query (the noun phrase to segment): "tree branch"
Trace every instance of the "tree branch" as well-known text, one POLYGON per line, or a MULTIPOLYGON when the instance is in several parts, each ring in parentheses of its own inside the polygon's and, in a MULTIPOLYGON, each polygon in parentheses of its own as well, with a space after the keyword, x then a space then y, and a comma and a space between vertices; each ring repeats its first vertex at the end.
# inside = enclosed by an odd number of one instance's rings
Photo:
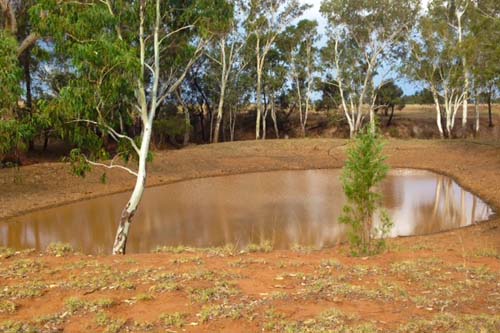
POLYGON ((96 162, 89 160, 86 156, 82 154, 82 155, 87 163, 91 164, 90 165, 102 167, 109 169, 120 169, 126 171, 131 174, 137 177, 138 175, 138 173, 129 168, 126 167, 121 165, 115 165, 114 162, 116 157, 113 159, 109 165, 102 163, 96 162))
POLYGON ((9 25, 8 29, 13 35, 17 34, 17 19, 16 19, 14 11, 11 5, 10 6, 10 1, 6 0, 0 0, 0 6, 2 10, 5 17, 9 23, 9 25))
POLYGON ((22 56, 23 54, 37 42, 40 36, 36 33, 31 33, 24 39, 20 45, 17 50, 17 53, 18 57, 22 56))
POLYGON ((82 122, 92 124, 97 126, 98 127, 104 126, 108 131, 115 141, 119 142, 118 138, 128 140, 131 144, 131 145, 138 155, 140 155, 140 151, 135 142, 131 137, 119 133, 110 126, 105 124, 99 124, 98 122, 90 120, 84 119, 78 119, 68 122, 69 123, 75 123, 82 122))

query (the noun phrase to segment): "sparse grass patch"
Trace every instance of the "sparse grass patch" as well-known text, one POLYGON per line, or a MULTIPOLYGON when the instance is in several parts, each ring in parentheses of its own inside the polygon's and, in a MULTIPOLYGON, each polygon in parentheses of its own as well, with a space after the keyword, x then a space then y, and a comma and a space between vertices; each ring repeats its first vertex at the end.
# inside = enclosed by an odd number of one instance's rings
POLYGON ((496 250, 498 249, 490 248, 482 248, 474 251, 473 254, 476 257, 484 257, 500 259, 500 251, 496 250))
POLYGON ((38 297, 43 295, 46 290, 47 286, 38 281, 35 281, 22 284, 18 284, 11 286, 4 287, 3 289, 0 289, 0 298, 2 297, 15 298, 13 299, 20 298, 25 298, 38 297))
POLYGON ((341 281, 337 278, 328 276, 319 278, 313 277, 305 280, 303 289, 299 291, 299 294, 306 298, 309 298, 334 300, 339 297, 366 299, 384 301, 391 301, 397 299, 398 297, 397 293, 393 290, 389 289, 369 289, 365 287, 351 284, 341 281))
POLYGON ((213 256, 218 256, 222 257, 234 255, 238 253, 236 247, 231 244, 227 244, 227 245, 219 247, 197 248, 180 245, 178 246, 158 246, 152 253, 170 253, 174 254, 191 253, 202 253, 213 256))
POLYGON ((434 258, 429 258, 427 259, 410 260, 392 263, 389 270, 390 273, 398 274, 402 274, 406 275, 409 279, 415 282, 420 282, 443 278, 442 273, 443 264, 444 264, 442 260, 434 258))
POLYGON ((101 312, 96 315, 96 317, 95 321, 98 327, 103 327, 105 333, 118 333, 124 326, 126 322, 126 320, 122 319, 114 319, 110 317, 105 313, 101 312))
POLYGON ((339 270, 343 268, 343 266, 338 260, 332 259, 328 259, 326 260, 322 260, 320 264, 321 267, 324 268, 331 268, 337 270, 339 270))
POLYGON ((0 313, 9 314, 11 314, 15 312, 17 308, 17 305, 14 303, 10 301, 6 300, 0 300, 0 313))
POLYGON ((421 243, 419 243, 414 245, 413 245, 408 248, 408 250, 413 251, 433 251, 433 248, 429 245, 421 243))
POLYGON ((269 331, 293 333, 315 333, 319 332, 340 333, 355 333, 370 333, 379 331, 373 325, 367 324, 363 324, 359 326, 348 324, 357 318, 353 316, 345 314, 339 310, 333 308, 324 312, 313 318, 301 321, 296 321, 286 320, 284 315, 276 312, 273 310, 266 312, 266 321, 263 327, 265 331, 269 331))
POLYGON ((308 254, 316 250, 318 250, 313 246, 307 246, 295 243, 290 247, 291 251, 304 254, 308 254))
POLYGON ((181 264, 192 263, 197 265, 201 265, 205 262, 198 256, 194 257, 191 257, 177 258, 170 261, 173 264, 181 264))
POLYGON ((39 261, 30 259, 21 259, 16 261, 8 268, 7 272, 3 271, 0 271, 0 276, 9 277, 24 277, 31 273, 38 273, 45 267, 44 264, 39 261))
POLYGON ((231 283, 223 281, 224 282, 216 282, 214 287, 208 288, 197 288, 189 290, 190 296, 191 301, 199 303, 204 303, 227 299, 232 296, 239 294, 239 290, 231 283))
POLYGON ((133 327, 128 328, 127 331, 130 332, 144 332, 153 331, 154 327, 155 329, 155 324, 151 322, 143 321, 145 322, 139 322, 135 321, 133 324, 133 327))
POLYGON ((80 310, 84 309, 87 305, 87 303, 83 300, 80 299, 76 297, 71 297, 65 300, 65 308, 72 314, 77 312, 80 310))
POLYGON ((200 319, 202 323, 206 323, 211 320, 222 318, 229 318, 235 320, 242 318, 244 314, 246 319, 252 320, 254 317, 253 309, 254 305, 250 304, 247 309, 243 304, 225 304, 210 305, 204 306, 201 310, 197 315, 200 319))
POLYGON ((399 299, 407 299, 409 296, 407 290, 400 285, 396 283, 392 283, 385 280, 383 280, 378 282, 378 289, 384 294, 393 294, 399 299))
POLYGON ((70 244, 58 242, 54 242, 49 244, 46 249, 46 253, 57 257, 65 256, 73 253, 74 251, 73 247, 70 244))
POLYGON ((499 275, 491 271, 488 267, 483 265, 475 267, 461 265, 459 266, 455 266, 456 271, 465 273, 468 279, 481 281, 484 282, 493 282, 499 280, 499 275))
POLYGON ((109 308, 117 304, 112 300, 108 298, 101 298, 103 299, 99 299, 93 302, 93 305, 98 307, 101 308, 109 308))
POLYGON ((101 309, 109 308, 115 305, 115 303, 113 300, 106 298, 99 299, 94 301, 89 301, 83 300, 77 297, 71 297, 65 300, 65 307, 67 311, 71 314, 73 314, 77 312, 82 311, 96 312, 101 309))
POLYGON ((169 292, 181 290, 181 286, 177 283, 172 281, 164 281, 166 282, 161 282, 151 287, 149 291, 159 293, 165 292, 169 292))
POLYGON ((13 249, 6 247, 0 247, 0 259, 5 259, 15 255, 16 251, 13 249))
POLYGON ((174 313, 168 314, 166 313, 161 315, 160 318, 164 325, 171 327, 182 328, 186 323, 187 314, 183 313, 175 312, 174 313))
POLYGON ((35 318, 34 322, 35 324, 44 326, 46 328, 52 326, 57 326, 62 324, 65 320, 65 318, 69 315, 66 313, 55 313, 53 314, 45 315, 35 318))
POLYGON ((171 253, 175 254, 188 253, 192 253, 196 252, 196 249, 194 248, 181 245, 177 246, 158 246, 154 251, 153 249, 153 253, 171 253))
POLYGON ((372 275, 377 274, 381 271, 376 267, 364 265, 354 265, 356 266, 351 266, 349 270, 349 274, 358 278, 359 279, 368 275, 372 275))
POLYGON ((266 240, 258 244, 256 244, 252 243, 247 245, 243 251, 246 252, 250 253, 261 252, 267 253, 272 251, 273 250, 273 246, 271 242, 272 241, 266 240))
POLYGON ((269 263, 264 259, 260 258, 254 259, 248 259, 239 258, 238 260, 230 262, 227 264, 231 267, 238 267, 240 268, 247 267, 252 264, 259 264, 266 265, 269 263))
POLYGON ((150 301, 154 299, 154 296, 150 294, 144 293, 142 293, 137 295, 136 294, 135 299, 138 301, 150 301))
POLYGON ((5 333, 38 333, 38 330, 34 327, 27 323, 12 321, 9 320, 2 323, 0 323, 0 332, 5 333))
POLYGON ((282 291, 274 291, 276 292, 271 292, 269 295, 269 299, 274 300, 285 300, 290 298, 290 294, 286 292, 282 291))
POLYGON ((498 315, 493 316, 489 315, 463 315, 457 316, 446 313, 437 315, 432 320, 414 320, 403 326, 398 331, 398 333, 419 333, 436 332, 459 333, 469 332, 494 333, 498 332, 500 328, 500 316, 498 315))

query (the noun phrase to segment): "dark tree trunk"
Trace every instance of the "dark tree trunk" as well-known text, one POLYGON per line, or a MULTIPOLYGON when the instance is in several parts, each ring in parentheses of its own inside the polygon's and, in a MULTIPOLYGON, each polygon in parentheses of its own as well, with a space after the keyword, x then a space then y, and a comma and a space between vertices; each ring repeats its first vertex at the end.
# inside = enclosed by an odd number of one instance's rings
POLYGON ((488 92, 488 97, 487 101, 488 105, 488 111, 489 123, 489 127, 493 127, 494 126, 492 116, 492 89, 491 86, 488 92))
MULTIPOLYGON (((21 61, 23 66, 26 94, 26 107, 28 111, 28 117, 31 119, 33 115, 33 110, 32 105, 33 107, 32 96, 32 84, 30 66, 31 65, 30 61, 31 53, 28 49, 21 57, 21 61)), ((29 151, 34 151, 34 142, 31 138, 28 143, 28 147, 29 151)))
POLYGON ((44 131, 44 140, 43 151, 46 152, 48 147, 49 137, 49 131, 45 130, 47 131, 44 131))
POLYGON ((389 118, 387 122, 387 125, 385 126, 389 127, 391 124, 393 118, 394 112, 395 107, 393 106, 391 106, 391 112, 389 116, 389 118))
POLYGON ((200 126, 202 138, 202 141, 205 142, 206 138, 204 126, 205 126, 204 121, 204 117, 201 111, 199 114, 199 116, 200 126))
POLYGON ((227 141, 226 134, 225 118, 224 115, 221 119, 221 123, 222 137, 222 142, 226 142, 227 141))

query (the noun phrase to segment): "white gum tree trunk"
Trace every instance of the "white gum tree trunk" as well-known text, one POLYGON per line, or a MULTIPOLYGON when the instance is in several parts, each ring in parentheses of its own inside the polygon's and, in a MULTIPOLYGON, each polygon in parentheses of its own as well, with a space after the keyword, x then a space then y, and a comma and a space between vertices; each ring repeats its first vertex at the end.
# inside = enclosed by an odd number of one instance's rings
MULTIPOLYGON (((140 203, 145 189, 147 176, 147 163, 152 133, 153 123, 158 105, 160 105, 164 99, 177 89, 184 79, 188 70, 199 56, 201 51, 205 45, 205 41, 200 41, 193 57, 189 60, 180 77, 167 87, 164 87, 160 93, 160 54, 161 42, 159 38, 161 23, 160 0, 155 0, 156 14, 153 35, 153 50, 154 54, 152 67, 146 63, 146 38, 144 34, 145 12, 146 1, 140 1, 140 25, 139 30, 140 62, 141 66, 140 75, 137 84, 137 93, 138 103, 137 108, 140 113, 143 129, 141 136, 141 143, 140 148, 136 147, 132 139, 127 137, 132 143, 138 155, 139 161, 136 182, 131 196, 122 212, 118 226, 112 251, 113 254, 125 254, 127 241, 132 221, 140 203), (152 76, 151 83, 145 84, 145 70, 150 70, 152 76)), ((166 37, 171 35, 190 26, 186 26, 170 33, 166 37)))
POLYGON ((146 183, 147 173, 147 156, 149 151, 149 147, 152 129, 152 126, 148 125, 144 128, 143 141, 141 145, 139 159, 139 168, 135 186, 131 196, 121 214, 119 223, 113 247, 113 254, 125 254, 126 250, 126 245, 132 220, 136 212, 143 195, 146 183))
POLYGON ((117 230, 113 247, 113 254, 125 254, 126 250, 126 245, 133 217, 136 212, 143 195, 146 183, 147 173, 147 160, 152 132, 152 123, 156 113, 159 78, 159 65, 160 61, 159 56, 159 38, 160 16, 160 7, 159 0, 156 0, 156 17, 154 31, 154 68, 153 83, 150 107, 148 115, 148 105, 146 97, 147 92, 143 82, 146 63, 145 60, 145 51, 144 22, 145 2, 142 1, 140 7, 140 48, 141 76, 138 81, 138 95, 141 118, 143 125, 142 139, 140 149, 138 153, 139 157, 139 163, 136 182, 134 189, 130 198, 122 212, 117 230))
POLYGON ((212 139, 212 143, 217 143, 219 140, 221 123, 223 118, 226 91, 231 72, 232 72, 236 57, 240 52, 245 44, 242 42, 238 47, 232 42, 227 51, 226 48, 228 39, 225 36, 220 38, 219 42, 220 54, 220 58, 219 60, 211 58, 214 61, 221 67, 220 87, 219 96, 219 101, 218 105, 214 131, 212 139))
POLYGON ((274 93, 271 93, 271 117, 273 122, 276 138, 278 139, 280 138, 278 126, 277 121, 277 117, 276 113, 275 102, 274 93))
MULTIPOLYGON (((470 72, 467 64, 467 60, 465 56, 462 56, 462 63, 464 74, 464 89, 465 95, 463 100, 462 115, 462 126, 464 129, 467 125, 468 111, 468 102, 470 87, 470 72)), ((458 41, 461 46, 463 42, 463 34, 462 19, 468 5, 468 1, 463 8, 457 7, 455 11, 455 15, 457 19, 457 25, 456 29, 458 34, 458 41)))
POLYGON ((257 111, 256 118, 256 125, 255 136, 256 140, 260 139, 260 129, 261 124, 262 104, 261 97, 262 85, 262 68, 264 64, 264 56, 261 56, 260 43, 260 38, 257 34, 256 45, 256 50, 257 72, 256 102, 257 111))
POLYGON ((441 108, 439 100, 439 97, 435 89, 431 88, 434 101, 435 105, 436 113, 436 122, 441 139, 444 139, 444 134, 442 126, 441 117, 441 108))

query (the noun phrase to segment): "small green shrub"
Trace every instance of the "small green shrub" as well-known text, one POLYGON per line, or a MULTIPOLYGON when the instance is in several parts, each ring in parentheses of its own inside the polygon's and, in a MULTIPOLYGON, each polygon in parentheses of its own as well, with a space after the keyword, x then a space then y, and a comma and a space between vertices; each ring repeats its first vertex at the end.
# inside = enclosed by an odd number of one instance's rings
POLYGON ((386 176, 388 172, 388 167, 385 162, 385 157, 382 152, 383 148, 383 142, 378 132, 371 133, 367 126, 359 132, 347 153, 347 160, 343 170, 341 179, 347 202, 340 217, 340 223, 348 225, 350 229, 348 235, 352 255, 371 255, 380 252, 385 246, 384 238, 389 232, 392 227, 392 223, 387 213, 380 207, 382 196, 377 190, 377 186, 386 176), (377 212, 381 221, 378 227, 374 227, 373 218, 377 212), (374 238, 378 238, 375 242, 374 238))

